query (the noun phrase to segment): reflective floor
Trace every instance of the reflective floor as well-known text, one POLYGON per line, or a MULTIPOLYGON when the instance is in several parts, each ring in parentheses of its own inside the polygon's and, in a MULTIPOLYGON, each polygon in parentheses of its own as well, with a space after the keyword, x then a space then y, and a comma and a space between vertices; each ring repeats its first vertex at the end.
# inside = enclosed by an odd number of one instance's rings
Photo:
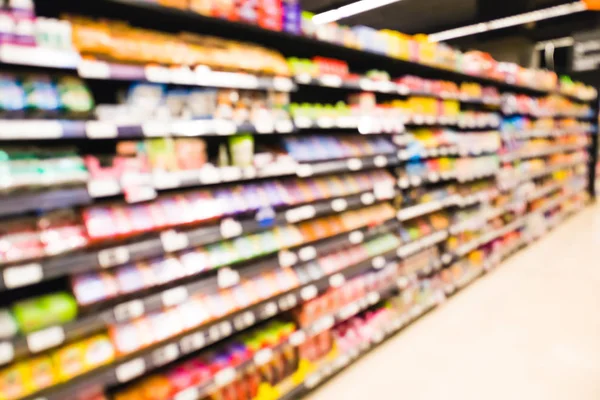
POLYGON ((446 303, 374 350, 309 396, 310 400, 396 399, 419 400, 510 400, 514 399, 543 400, 600 400, 600 205, 588 208, 564 222, 545 238, 511 257, 492 273, 482 278, 446 303))

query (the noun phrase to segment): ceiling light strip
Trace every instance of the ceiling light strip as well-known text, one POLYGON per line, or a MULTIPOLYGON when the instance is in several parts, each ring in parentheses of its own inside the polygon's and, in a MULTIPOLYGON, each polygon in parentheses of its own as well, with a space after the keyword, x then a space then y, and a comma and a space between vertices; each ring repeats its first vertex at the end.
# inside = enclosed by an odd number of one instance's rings
POLYGON ((483 23, 476 24, 431 34, 428 37, 430 42, 436 42, 448 40, 460 37, 468 36, 480 33, 504 28, 557 17, 576 13, 587 10, 586 4, 579 1, 572 3, 556 6, 498 19, 483 23))
POLYGON ((334 9, 315 15, 311 20, 316 24, 324 24, 336 21, 345 18, 387 5, 401 1, 402 0, 361 0, 335 9, 334 9))

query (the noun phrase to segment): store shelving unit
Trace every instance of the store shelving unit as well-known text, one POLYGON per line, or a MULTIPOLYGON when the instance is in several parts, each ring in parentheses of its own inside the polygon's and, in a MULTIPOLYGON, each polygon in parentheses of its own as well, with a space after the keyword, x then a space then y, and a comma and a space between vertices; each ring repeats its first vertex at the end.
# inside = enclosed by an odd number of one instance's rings
MULTIPOLYGON (((58 11, 131 21, 132 25, 168 32, 186 30, 226 37, 242 37, 290 56, 307 57, 324 54, 345 61, 361 72, 355 80, 335 75, 273 75, 223 71, 206 67, 174 67, 93 60, 76 52, 0 44, 0 62, 18 73, 33 68, 39 72, 77 76, 89 84, 93 94, 104 99, 131 82, 150 82, 178 88, 221 88, 285 94, 298 103, 323 96, 333 103, 356 91, 374 93, 375 98, 404 100, 416 97, 456 102, 462 111, 454 114, 415 112, 321 115, 287 114, 241 122, 226 118, 145 120, 141 122, 98 120, 91 114, 80 118, 30 115, 0 119, 0 137, 3 147, 34 145, 52 150, 69 144, 85 155, 105 153, 126 142, 167 138, 206 140, 207 153, 217 153, 229 139, 251 135, 256 143, 266 144, 272 162, 241 166, 207 162, 203 167, 171 171, 157 169, 117 177, 88 175, 86 179, 68 187, 40 184, 27 191, 9 189, 0 201, 0 219, 10 222, 46 217, 48 211, 69 209, 76 213, 135 213, 145 207, 155 211, 166 200, 176 202, 176 223, 147 224, 151 214, 144 214, 130 232, 92 238, 92 224, 83 224, 91 239, 83 246, 35 256, 7 259, 0 264, 0 310, 22 300, 61 290, 76 294, 77 279, 109 279, 135 265, 151 270, 156 262, 171 270, 158 280, 87 303, 79 298, 77 317, 20 333, 0 335, 0 373, 33 360, 58 359, 60 350, 99 334, 117 350, 104 362, 8 399, 58 400, 112 396, 143 384, 147 377, 163 373, 198 355, 205 355, 277 319, 294 320, 294 329, 278 342, 245 355, 240 361, 211 372, 207 379, 168 391, 167 400, 201 400, 272 362, 291 348, 297 356, 297 368, 278 382, 262 382, 254 399, 297 399, 430 310, 583 206, 588 198, 581 191, 595 176, 586 163, 597 159, 590 136, 597 128, 587 113, 574 128, 557 124, 566 116, 562 111, 547 115, 558 121, 554 129, 516 129, 505 127, 501 97, 417 90, 390 80, 369 79, 363 72, 375 67, 399 76, 408 74, 458 83, 474 82, 495 88, 499 95, 508 92, 540 97, 559 92, 527 87, 282 32, 276 32, 136 0, 61 1, 37 3, 40 15, 57 18, 58 11), (424 288, 433 289, 403 309, 350 350, 342 350, 341 340, 319 361, 301 357, 302 345, 356 318, 367 318, 381 303, 424 288), (332 153, 302 160, 292 153, 274 154, 289 141, 313 138, 348 140, 357 150, 353 154, 332 153), (371 282, 362 294, 332 308, 318 319, 304 324, 296 319, 301 308, 357 281, 371 282), (168 327, 167 313, 186 315, 185 325, 146 343, 120 343, 118 329, 133 328, 151 318, 168 327), (387 150, 368 151, 370 140, 384 140, 387 150), (417 133, 423 129, 436 132, 434 141, 417 133), (546 144, 530 149, 526 142, 544 139, 546 144), (192 308, 200 298, 207 311, 192 308), (261 293, 248 299, 248 286, 261 293), (199 197, 207 203, 183 204, 199 197), (461 135, 473 135, 470 141, 460 140, 461 135), (569 143, 576 136, 583 140, 569 143)), ((588 103, 574 96, 563 96, 578 104, 588 103)))

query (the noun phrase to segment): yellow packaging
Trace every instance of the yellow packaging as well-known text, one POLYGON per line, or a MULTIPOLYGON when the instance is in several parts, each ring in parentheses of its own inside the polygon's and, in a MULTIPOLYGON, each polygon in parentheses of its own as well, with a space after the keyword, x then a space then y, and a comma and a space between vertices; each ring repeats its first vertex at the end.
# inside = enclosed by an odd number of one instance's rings
POLYGON ((86 371, 84 359, 84 348, 82 343, 75 343, 66 346, 54 352, 52 358, 60 380, 63 381, 67 381, 85 372, 86 371))
POLYGON ((59 382, 59 378, 57 374, 51 358, 47 356, 44 356, 28 361, 31 379, 30 384, 33 391, 38 391, 54 385, 59 382))
POLYGON ((87 340, 83 343, 84 363, 85 370, 91 370, 114 361, 115 353, 112 343, 106 335, 98 335, 87 340))
POLYGON ((0 400, 14 400, 25 396, 33 392, 33 388, 29 383, 31 383, 29 366, 25 363, 19 363, 0 371, 0 400))
POLYGON ((437 43, 433 43, 428 41, 428 36, 420 34, 414 36, 414 40, 418 43, 419 50, 418 51, 418 58, 420 63, 427 64, 436 64, 437 43))

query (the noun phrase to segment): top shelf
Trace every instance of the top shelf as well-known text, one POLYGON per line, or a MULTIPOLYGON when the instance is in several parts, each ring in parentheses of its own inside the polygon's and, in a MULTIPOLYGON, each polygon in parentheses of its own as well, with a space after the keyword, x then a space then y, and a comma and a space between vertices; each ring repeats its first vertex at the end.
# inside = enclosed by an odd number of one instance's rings
MULTIPOLYGON (((191 31, 236 39, 243 38, 278 50, 289 56, 312 56, 318 54, 353 62, 372 68, 391 69, 400 69, 401 73, 454 81, 474 81, 481 84, 490 85, 509 91, 516 91, 533 95, 559 94, 578 101, 586 101, 581 99, 554 91, 543 90, 527 86, 514 84, 482 76, 469 74, 431 65, 396 58, 370 51, 356 49, 306 36, 280 31, 269 30, 254 25, 206 16, 186 10, 162 6, 154 2, 138 0, 98 0, 94 2, 81 2, 73 0, 56 0, 53 10, 96 15, 124 20, 154 28, 158 15, 166 30, 191 31)), ((4 51, 0 50, 0 61, 6 63, 75 69, 81 64, 79 58, 71 55, 62 55, 62 61, 52 57, 31 57, 23 55, 23 62, 19 62, 14 52, 7 57, 4 51)), ((258 87, 286 86, 286 91, 293 90, 294 86, 291 82, 269 82, 259 82, 258 87)), ((107 68, 100 71, 105 76, 107 68)), ((398 71, 390 71, 397 75, 398 71)))

